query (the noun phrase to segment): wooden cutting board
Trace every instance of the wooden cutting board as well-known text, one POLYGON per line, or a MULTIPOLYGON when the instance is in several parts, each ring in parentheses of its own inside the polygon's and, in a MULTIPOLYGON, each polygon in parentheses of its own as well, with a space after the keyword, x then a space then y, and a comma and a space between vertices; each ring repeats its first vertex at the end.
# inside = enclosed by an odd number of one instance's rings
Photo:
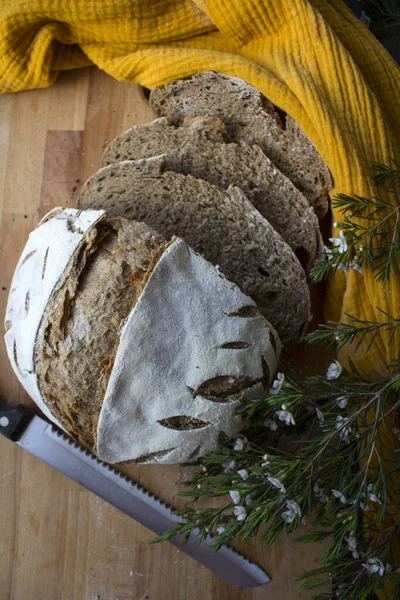
MULTIPOLYGON (((169 544, 147 545, 153 534, 148 530, 0 436, 0 595, 3 600, 259 600, 297 600, 311 598, 312 594, 301 589, 293 578, 304 570, 319 567, 324 545, 300 545, 283 536, 271 549, 264 550, 259 539, 237 547, 262 565, 273 579, 270 583, 259 588, 240 590, 229 585, 169 544)), ((152 120, 154 115, 141 88, 136 85, 117 82, 95 67, 61 74, 57 83, 49 89, 27 91, 0 97, 0 314, 2 323, 12 274, 29 233, 40 218, 54 206, 74 207, 78 193, 84 181, 97 170, 104 147, 117 135, 132 125, 152 120)), ((173 505, 182 502, 175 496, 187 475, 178 466, 144 466, 124 468, 135 480, 173 505)), ((2 339, 0 345, 0 394, 11 403, 32 403, 19 384, 8 362, 2 339)), ((330 359, 311 349, 306 351, 295 348, 287 358, 289 367, 303 376, 306 370, 323 371, 330 359)))

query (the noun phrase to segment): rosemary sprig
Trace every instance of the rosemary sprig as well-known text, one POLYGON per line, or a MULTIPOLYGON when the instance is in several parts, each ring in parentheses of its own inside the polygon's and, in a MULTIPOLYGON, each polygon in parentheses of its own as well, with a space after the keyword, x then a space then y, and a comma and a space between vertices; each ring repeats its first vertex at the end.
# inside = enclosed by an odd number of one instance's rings
MULTIPOLYGON (((327 249, 327 259, 312 270, 312 276, 315 281, 322 281, 332 270, 343 269, 353 269, 361 271, 364 266, 371 268, 376 279, 384 284, 388 282, 391 274, 396 275, 400 273, 399 265, 400 251, 400 207, 396 201, 391 202, 377 197, 367 198, 356 195, 338 194, 332 201, 333 208, 339 209, 344 219, 334 224, 339 231, 339 237, 331 239, 333 246, 327 249)), ((385 188, 385 191, 396 196, 400 193, 400 172, 398 164, 393 159, 390 165, 375 163, 373 167, 375 172, 374 177, 377 184, 385 188)))
POLYGON ((400 361, 393 364, 388 374, 376 381, 365 377, 355 370, 343 371, 335 380, 320 376, 308 378, 301 384, 285 380, 278 380, 282 387, 276 394, 271 392, 265 399, 245 402, 236 412, 242 415, 252 432, 258 427, 264 432, 255 443, 243 439, 220 449, 217 453, 202 459, 197 463, 200 468, 186 485, 191 489, 180 493, 193 501, 177 513, 186 520, 154 541, 161 541, 179 533, 186 535, 199 532, 199 542, 211 532, 218 532, 213 542, 214 550, 236 538, 247 540, 257 534, 263 524, 262 540, 265 546, 272 545, 282 531, 295 532, 305 515, 318 508, 313 522, 314 532, 299 541, 316 541, 329 537, 333 542, 324 556, 322 569, 304 574, 301 579, 308 578, 307 587, 322 582, 320 576, 334 575, 335 586, 344 593, 339 597, 361 599, 366 588, 376 592, 383 584, 382 575, 366 579, 367 567, 372 568, 377 560, 384 565, 385 580, 400 585, 400 577, 390 570, 391 552, 387 545, 386 530, 379 533, 381 543, 376 543, 376 526, 383 522, 394 500, 388 497, 387 483, 397 472, 396 465, 383 461, 376 467, 371 461, 376 452, 383 456, 378 431, 400 407, 400 400, 393 401, 393 394, 398 386, 400 361), (274 446, 266 431, 271 425, 285 422, 291 414, 295 424, 291 426, 278 425, 281 431, 278 446, 274 446), (221 497, 225 502, 216 508, 196 508, 194 502, 205 497, 212 498, 221 497), (364 519, 373 503, 379 504, 379 510, 372 523, 364 519), (366 422, 365 415, 370 408, 375 408, 375 415, 371 422, 366 422), (358 463, 362 457, 367 459, 360 470, 358 463), (375 541, 373 553, 369 548, 373 537, 375 541), (350 578, 348 573, 355 569, 357 573, 350 578), (346 405, 351 405, 351 411, 345 412, 346 405))
POLYGON ((388 343, 390 345, 396 332, 400 326, 400 319, 396 319, 380 308, 376 307, 377 310, 387 317, 387 321, 375 321, 363 320, 345 313, 350 322, 343 322, 327 321, 327 323, 319 325, 318 329, 307 335, 307 340, 310 344, 325 343, 329 345, 336 343, 339 351, 345 344, 352 344, 356 342, 355 351, 357 351, 362 343, 369 337, 368 345, 366 347, 366 352, 370 349, 378 335, 384 331, 390 332, 388 343))

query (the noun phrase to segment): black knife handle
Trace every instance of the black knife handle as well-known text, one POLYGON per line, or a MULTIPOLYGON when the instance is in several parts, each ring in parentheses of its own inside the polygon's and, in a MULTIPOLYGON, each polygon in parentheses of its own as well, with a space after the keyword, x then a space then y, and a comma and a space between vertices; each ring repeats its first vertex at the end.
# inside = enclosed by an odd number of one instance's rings
POLYGON ((13 441, 17 441, 27 425, 34 415, 32 411, 25 405, 16 405, 6 406, 0 404, 0 434, 13 441))

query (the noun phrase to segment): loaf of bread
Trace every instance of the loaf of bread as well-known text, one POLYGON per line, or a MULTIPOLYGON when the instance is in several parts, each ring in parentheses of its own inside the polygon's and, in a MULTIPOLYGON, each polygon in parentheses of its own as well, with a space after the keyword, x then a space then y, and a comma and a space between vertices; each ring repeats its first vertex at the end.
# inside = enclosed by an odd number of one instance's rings
POLYGON ((120 218, 108 219, 104 211, 57 210, 51 212, 31 234, 17 266, 13 279, 6 314, 6 346, 11 363, 22 385, 49 418, 103 460, 113 463, 129 460, 172 463, 194 459, 215 449, 220 441, 237 434, 241 423, 231 412, 245 397, 258 397, 266 393, 276 368, 281 346, 277 333, 260 313, 252 300, 180 239, 167 240, 145 224, 120 218))
POLYGON ((238 186, 257 209, 269 222, 292 249, 307 273, 310 271, 323 247, 317 217, 306 199, 287 177, 279 171, 256 144, 249 146, 246 142, 234 143, 230 140, 224 123, 216 117, 186 117, 181 126, 175 126, 169 123, 167 118, 163 117, 148 123, 134 126, 113 140, 106 149, 102 158, 102 166, 128 160, 142 159, 165 154, 168 170, 190 175, 226 189, 231 185, 238 186))
POLYGON ((262 313, 273 325, 284 343, 299 341, 304 335, 310 317, 310 299, 305 274, 298 260, 290 248, 247 199, 240 189, 230 186, 226 191, 203 180, 170 171, 164 156, 136 161, 125 161, 102 168, 86 182, 81 191, 78 203, 80 209, 105 209, 111 217, 131 218, 145 223, 161 233, 168 239, 174 235, 181 237, 194 249, 214 265, 218 265, 224 275, 239 286, 242 291, 253 299, 262 313))
POLYGON ((243 140, 250 144, 258 144, 279 170, 288 177, 307 199, 319 217, 323 217, 328 209, 328 192, 332 186, 330 173, 311 141, 302 131, 291 117, 275 107, 255 88, 240 79, 211 71, 202 71, 184 79, 174 80, 152 90, 150 96, 150 103, 158 116, 166 116, 171 123, 181 124, 186 116, 208 115, 222 119, 227 126, 230 137, 235 141, 243 140))

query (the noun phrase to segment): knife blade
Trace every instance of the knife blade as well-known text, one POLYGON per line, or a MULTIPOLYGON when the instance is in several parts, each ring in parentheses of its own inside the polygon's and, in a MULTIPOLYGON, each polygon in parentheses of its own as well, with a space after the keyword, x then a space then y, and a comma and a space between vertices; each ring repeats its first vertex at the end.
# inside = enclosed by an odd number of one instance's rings
MULTIPOLYGON (((136 520, 159 536, 182 520, 179 516, 173 514, 173 509, 168 505, 111 466, 101 461, 77 444, 54 426, 32 413, 24 406, 0 407, 0 433, 43 461, 136 520)), ((263 569, 243 555, 229 546, 223 546, 217 553, 210 548, 214 536, 210 535, 198 545, 195 530, 186 543, 181 543, 182 535, 173 536, 168 541, 232 585, 239 587, 253 587, 267 583, 270 579, 263 569)))

